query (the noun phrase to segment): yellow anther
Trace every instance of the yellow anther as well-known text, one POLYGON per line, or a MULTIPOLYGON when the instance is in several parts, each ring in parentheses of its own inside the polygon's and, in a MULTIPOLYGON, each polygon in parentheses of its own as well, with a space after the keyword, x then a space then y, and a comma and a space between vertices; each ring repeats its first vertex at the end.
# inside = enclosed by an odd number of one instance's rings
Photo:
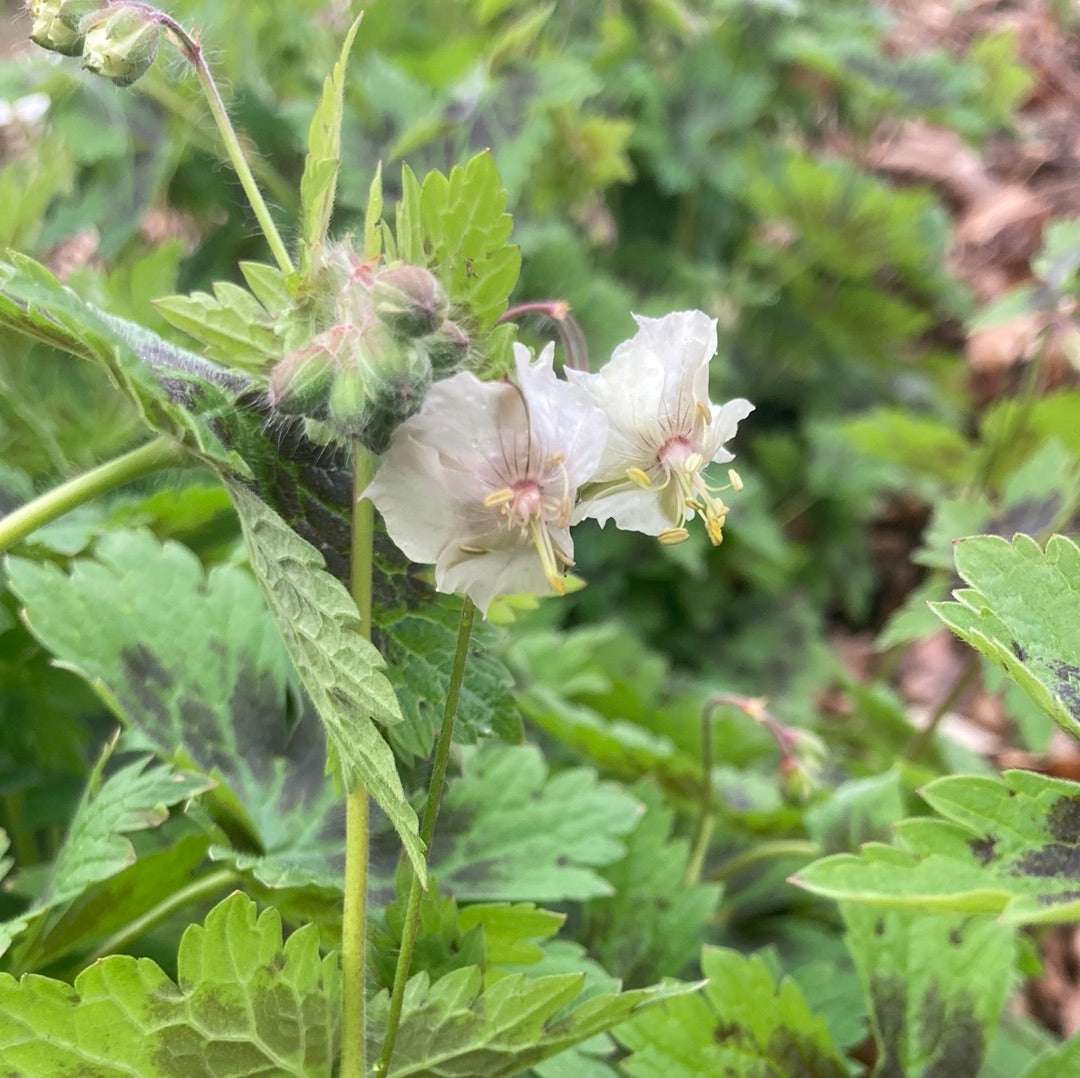
POLYGON ((711 410, 708 405, 700 401, 696 403, 696 411, 699 419, 706 425, 712 424, 712 415, 711 410))
POLYGON ((706 528, 709 539, 714 546, 720 545, 723 540, 723 535, 722 530, 724 522, 724 517, 710 517, 706 522, 706 528))
POLYGON ((567 588, 563 576, 555 574, 548 574, 547 577, 548 582, 554 592, 559 596, 565 596, 567 592, 567 588))
POLYGON ((698 453, 694 453, 687 457, 684 463, 685 470, 689 473, 694 473, 700 470, 703 460, 702 455, 698 453))
POLYGON ((676 545, 689 540, 689 532, 684 528, 679 527, 666 530, 660 533, 658 537, 659 542, 664 545, 676 545))
POLYGON ((483 555, 491 552, 483 547, 465 544, 459 544, 459 550, 463 553, 471 555, 483 555))
POLYGON ((744 484, 738 472, 734 469, 729 469, 727 474, 732 489, 740 493, 744 488, 744 484))
POLYGON ((492 493, 486 496, 483 501, 483 505, 487 508, 494 508, 511 502, 515 496, 514 492, 511 488, 507 487, 492 493))
POLYGON ((653 485, 652 481, 646 473, 639 467, 630 467, 626 473, 628 478, 638 486, 646 490, 651 489, 653 485))

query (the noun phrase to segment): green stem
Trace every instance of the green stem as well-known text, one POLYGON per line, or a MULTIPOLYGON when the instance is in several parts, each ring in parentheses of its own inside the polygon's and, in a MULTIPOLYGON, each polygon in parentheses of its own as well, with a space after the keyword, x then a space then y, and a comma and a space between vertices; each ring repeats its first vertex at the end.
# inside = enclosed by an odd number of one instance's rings
POLYGON ((295 268, 251 169, 218 87, 199 43, 175 20, 163 12, 157 12, 158 19, 173 35, 183 53, 194 69, 201 85, 230 160, 238 176, 249 202, 280 269, 287 275, 293 275, 295 268))
POLYGON ((764 842, 733 856, 721 865, 711 878, 718 882, 729 880, 755 865, 766 861, 792 857, 800 857, 808 860, 820 856, 822 850, 818 843, 808 840, 791 839, 764 842))
MULTIPOLYGON (((469 599, 465 599, 460 618, 456 648, 444 710, 443 720, 436 745, 428 795, 422 820, 420 833, 427 856, 429 856, 445 787, 447 770, 475 615, 475 607, 469 599)), ((382 1076, 388 1073, 399 1027, 405 990, 409 978, 415 945, 419 930, 423 887, 418 876, 413 872, 411 881, 401 942, 391 996, 386 1031, 380 1058, 374 1069, 374 1075, 382 1076)))
MULTIPOLYGON (((340 1078, 366 1078, 366 1030, 367 896, 369 848, 368 797, 366 790, 358 789, 346 793, 346 853, 342 940, 342 1045, 340 1078)), ((370 640, 371 634, 374 505, 362 495, 374 476, 375 457, 357 442, 353 447, 353 496, 351 590, 359 613, 361 633, 370 640)))
POLYGON ((686 867, 685 881, 688 886, 696 885, 700 880, 705 858, 714 827, 713 810, 713 791, 712 782, 714 759, 713 717, 719 704, 714 700, 710 700, 703 709, 701 719, 701 759, 703 774, 699 818, 691 854, 686 867))
POLYGON ((183 462, 184 452, 178 443, 167 437, 160 437, 134 450, 64 483, 0 519, 0 553, 5 552, 30 534, 97 496, 154 471, 183 462))
POLYGON ((122 952, 133 942, 143 936, 180 909, 208 898, 239 882, 241 875, 233 869, 223 869, 198 879, 167 897, 158 904, 122 928, 102 943, 85 964, 89 965, 108 955, 122 952))

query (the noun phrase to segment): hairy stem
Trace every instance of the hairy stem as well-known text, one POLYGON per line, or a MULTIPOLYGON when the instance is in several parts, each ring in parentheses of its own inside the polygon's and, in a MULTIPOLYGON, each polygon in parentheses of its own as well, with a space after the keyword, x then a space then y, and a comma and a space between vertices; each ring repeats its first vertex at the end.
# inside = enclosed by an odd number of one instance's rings
POLYGON ((0 519, 0 553, 4 552, 37 530, 77 507, 106 492, 152 472, 183 462, 185 453, 178 443, 168 437, 161 437, 60 485, 0 519))
POLYGON ((102 943, 83 965, 89 965, 106 956, 124 951, 131 943, 144 935, 177 911, 221 892, 240 881, 241 875, 233 869, 222 869, 195 880, 185 887, 168 896, 155 906, 119 930, 102 943))
POLYGON ((185 58, 190 62, 199 80, 230 160, 236 172, 261 229, 282 272, 288 275, 295 273, 294 265, 253 174, 218 87, 200 44, 172 17, 160 11, 155 11, 158 21, 172 34, 185 58))
MULTIPOLYGON (((347 791, 346 808, 346 851, 342 943, 343 988, 341 1078, 366 1078, 366 1001, 367 895, 369 848, 368 797, 365 789, 347 791)), ((360 631, 370 640, 371 632, 374 506, 363 494, 374 475, 375 459, 361 444, 353 445, 353 499, 351 589, 360 617, 360 631)))
MULTIPOLYGON (((465 599, 460 618, 456 648, 444 710, 443 720, 436 745, 427 799, 421 825, 420 836, 429 857, 445 786, 447 769, 475 614, 475 607, 469 599, 465 599)), ((420 925, 420 909, 423 889, 420 879, 413 872, 391 996, 386 1031, 380 1058, 374 1069, 376 1075, 383 1076, 388 1073, 400 1022, 405 988, 409 978, 414 948, 420 925)))

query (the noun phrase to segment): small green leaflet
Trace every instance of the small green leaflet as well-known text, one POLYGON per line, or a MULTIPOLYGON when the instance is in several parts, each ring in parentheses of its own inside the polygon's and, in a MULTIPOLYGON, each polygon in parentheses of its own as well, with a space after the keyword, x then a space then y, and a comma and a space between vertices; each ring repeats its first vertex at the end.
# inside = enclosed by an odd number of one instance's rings
POLYGON ((876 1078, 911 1078, 939 1075, 951 1078, 977 1078, 991 1038, 996 1034, 1015 962, 1016 929, 984 916, 926 914, 916 911, 881 911, 846 903, 843 908, 848 942, 868 1001, 879 1050, 876 1078))
POLYGON ((615 784, 599 781, 595 772, 587 768, 568 769, 550 776, 542 754, 533 746, 514 747, 488 743, 467 752, 463 775, 450 782, 432 853, 432 872, 444 888, 459 900, 553 902, 584 899, 611 894, 611 886, 596 870, 617 861, 626 852, 623 838, 641 817, 641 804, 615 784))
POLYGON ((858 855, 842 854, 820 860, 799 871, 793 882, 819 895, 878 907, 974 913, 999 913, 1006 924, 1070 922, 1080 916, 1080 784, 1023 771, 1007 771, 999 778, 976 776, 950 776, 933 781, 921 791, 923 797, 944 819, 920 817, 896 824, 897 845, 867 843, 858 855))
POLYGON ((374 723, 393 724, 403 719, 379 651, 360 634, 357 607, 342 584, 326 571, 323 557, 253 493, 237 483, 227 484, 239 514, 254 571, 264 591, 290 657, 327 730, 334 762, 348 791, 365 788, 384 811, 400 837, 417 874, 427 879, 416 814, 405 796, 392 751, 374 723))
POLYGON ((213 908, 202 925, 189 926, 180 943, 176 984, 151 960, 112 955, 81 973, 73 985, 33 975, 19 981, 0 973, 0 1062, 7 1070, 31 1078, 80 1073, 109 1078, 138 1075, 142 1078, 245 1078, 255 1073, 311 1078, 331 1078, 336 1057, 335 1034, 339 986, 336 959, 319 957, 317 932, 309 925, 294 932, 283 946, 280 916, 272 909, 256 917, 256 905, 238 892, 213 908))
POLYGON ((202 344, 208 357, 229 367, 252 371, 264 370, 282 358, 283 344, 276 330, 275 320, 259 300, 240 286, 226 282, 217 282, 213 294, 205 292, 164 297, 155 301, 155 307, 168 322, 202 344))
POLYGON ((311 273, 315 256, 327 239, 335 201, 341 154, 341 131, 347 65, 363 15, 355 20, 346 36, 339 61, 325 81, 322 96, 312 120, 309 135, 309 151, 301 184, 302 226, 301 271, 306 274, 311 273))
MULTIPOLYGON (((388 1078, 482 1075, 486 1078, 509 1078, 554 1055, 610 1029, 661 1002, 692 993, 697 986, 676 983, 621 993, 606 993, 581 999, 587 975, 576 973, 531 978, 515 973, 487 983, 478 967, 456 970, 433 983, 425 972, 415 975, 407 985, 399 1034, 388 1078)), ((369 1051, 377 1056, 386 1022, 389 995, 383 991, 369 1006, 369 1027, 375 1033, 369 1051)))
POLYGON ((127 835, 133 832, 160 826, 169 816, 168 807, 197 796, 210 788, 212 783, 202 776, 180 772, 166 765, 150 765, 150 757, 144 757, 126 765, 101 782, 98 772, 106 760, 104 756, 94 773, 69 827, 67 835, 52 865, 40 896, 30 908, 13 921, 0 925, 0 954, 31 924, 75 899, 88 888, 119 873, 135 861, 135 851, 127 835))
POLYGON ((1001 667, 1017 684, 1063 728, 1080 738, 1080 546, 1061 534, 1051 537, 1044 550, 1031 538, 1020 534, 1010 542, 994 536, 974 536, 956 544, 957 570, 970 587, 955 592, 956 602, 932 604, 934 611, 955 633, 1001 667))
POLYGON ((183 545, 158 542, 149 532, 121 532, 106 535, 97 545, 94 559, 76 561, 67 575, 56 565, 9 559, 10 587, 23 604, 29 628, 63 666, 78 673, 103 694, 119 718, 165 760, 182 759, 226 785, 214 793, 215 815, 230 817, 230 833, 240 830, 248 839, 237 849, 215 848, 211 855, 231 859, 267 886, 338 885, 343 828, 333 785, 325 780, 325 739, 316 716, 307 708, 295 724, 287 713, 290 667, 283 645, 257 583, 242 569, 221 566, 207 575, 196 557, 183 545))
POLYGON ((619 1065, 631 1078, 701 1078, 704 1074, 736 1078, 847 1078, 848 1068, 832 1042, 824 1021, 812 1013, 795 981, 785 978, 778 986, 761 956, 745 957, 734 951, 705 947, 701 964, 708 981, 703 993, 675 999, 635 1017, 614 1031, 615 1038, 633 1054, 619 1065))

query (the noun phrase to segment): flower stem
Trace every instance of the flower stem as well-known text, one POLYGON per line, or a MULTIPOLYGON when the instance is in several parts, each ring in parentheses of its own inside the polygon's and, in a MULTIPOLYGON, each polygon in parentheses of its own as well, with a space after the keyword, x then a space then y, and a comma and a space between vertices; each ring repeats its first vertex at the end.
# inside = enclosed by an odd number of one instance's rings
POLYGON ((685 872, 685 881, 688 886, 696 885, 700 880, 705 858, 714 827, 712 778, 714 761, 713 719, 716 710, 721 704, 715 700, 710 700, 703 708, 701 718, 701 762, 703 772, 699 818, 691 853, 685 872))
MULTIPOLYGON (((367 791, 362 788, 346 792, 346 850, 342 942, 343 1007, 342 1024, 341 1078, 366 1078, 366 999, 367 899, 369 840, 367 791)), ((367 638, 371 637, 374 506, 363 494, 374 475, 375 457, 357 442, 353 447, 353 497, 351 591, 359 613, 361 633, 367 638)))
POLYGON ((4 552, 32 533, 75 508, 112 489, 149 473, 184 461, 184 451, 178 443, 167 437, 161 437, 60 485, 0 519, 0 553, 4 552))
MULTIPOLYGON (((443 719, 436 746, 428 793, 420 833, 427 857, 430 852, 445 785, 447 769, 475 614, 475 605, 466 597, 461 611, 456 648, 444 710, 443 719)), ((400 1022, 405 988, 409 978, 414 949, 420 923, 420 910, 423 887, 414 871, 412 877, 390 1003, 386 1030, 380 1058, 374 1069, 374 1075, 384 1076, 388 1073, 400 1022)))
POLYGON ((123 951, 127 946, 148 932, 178 910, 214 895, 240 881, 240 874, 232 869, 222 869, 195 880, 184 888, 171 894, 155 906, 119 930, 100 945, 83 965, 91 965, 100 958, 123 951))
POLYGON ((255 215, 280 269, 287 275, 295 273, 295 267, 254 176, 201 46, 177 21, 163 12, 157 11, 156 15, 161 24, 172 34, 185 58, 190 62, 199 80, 228 155, 255 215))

